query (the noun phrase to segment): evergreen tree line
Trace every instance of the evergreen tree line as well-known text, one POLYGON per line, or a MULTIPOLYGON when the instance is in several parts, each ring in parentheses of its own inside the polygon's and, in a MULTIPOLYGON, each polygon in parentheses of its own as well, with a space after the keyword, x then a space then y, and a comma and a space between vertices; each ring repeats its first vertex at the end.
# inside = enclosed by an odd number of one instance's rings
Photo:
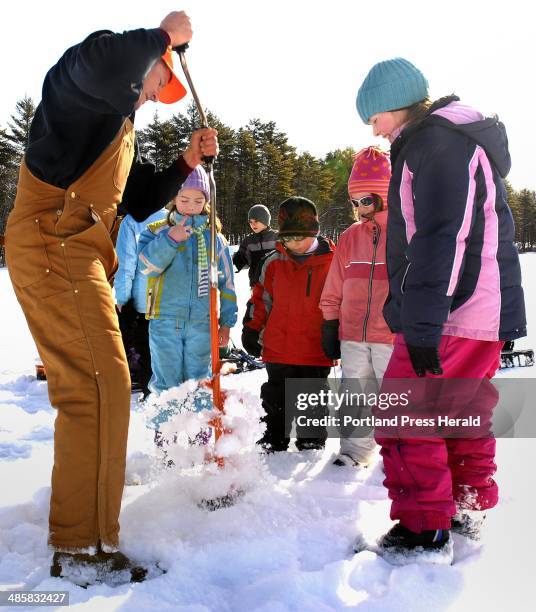
MULTIPOLYGON (((287 135, 278 129, 275 123, 253 119, 245 126, 234 129, 224 123, 210 110, 207 114, 210 125, 218 130, 220 153, 214 167, 217 190, 218 213, 223 223, 223 230, 233 244, 249 231, 246 212, 255 204, 263 204, 268 207, 275 220, 279 203, 291 195, 301 195, 314 201, 318 208, 323 233, 335 239, 352 221, 347 192, 347 182, 353 162, 355 151, 350 148, 339 149, 329 153, 323 158, 318 158, 307 152, 298 153, 297 149, 289 143, 287 135)), ((4 128, 0 123, 0 234, 4 233, 7 217, 14 201, 19 164, 28 143, 30 125, 35 111, 35 105, 31 97, 26 96, 17 102, 15 110, 4 128)), ((164 169, 186 148, 192 131, 201 125, 193 102, 184 113, 178 113, 162 122, 156 112, 152 121, 146 128, 136 131, 141 155, 154 163, 157 169, 164 169)), ((508 198, 516 224, 515 240, 521 251, 536 249, 536 192, 526 189, 515 191, 507 181, 508 198)))
MULTIPOLYGON (((324 159, 319 159, 307 152, 300 153, 289 143, 287 135, 279 130, 274 121, 264 122, 259 119, 252 119, 247 125, 236 130, 225 124, 209 110, 207 117, 209 124, 217 129, 220 146, 220 153, 214 166, 217 194, 218 214, 222 222, 224 233, 234 242, 250 231, 247 222, 247 212, 252 205, 261 204, 267 206, 276 222, 278 206, 286 198, 292 195, 301 195, 314 201, 318 209, 323 231, 334 237, 351 223, 351 213, 346 188, 348 178, 353 162, 354 151, 350 148, 329 153, 324 159)), ((188 144, 191 133, 201 125, 196 108, 192 102, 185 113, 177 113, 169 120, 161 121, 156 112, 151 123, 144 129, 136 131, 142 156, 153 162, 159 170, 168 166, 188 144)))

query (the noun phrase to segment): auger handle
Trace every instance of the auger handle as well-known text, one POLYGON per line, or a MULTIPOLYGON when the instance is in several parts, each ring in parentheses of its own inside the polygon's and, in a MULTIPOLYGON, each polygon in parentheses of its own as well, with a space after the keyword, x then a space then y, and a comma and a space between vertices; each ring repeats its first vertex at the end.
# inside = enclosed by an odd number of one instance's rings
POLYGON ((179 54, 182 53, 183 53, 188 49, 189 45, 189 43, 184 43, 184 44, 179 46, 173 47, 173 51, 174 51, 179 54))
MULTIPOLYGON (((185 54, 186 49, 189 47, 189 43, 185 43, 172 49, 178 53, 182 67, 196 105, 201 121, 203 127, 208 128, 208 121, 192 81, 186 61, 185 54)), ((214 156, 204 156, 203 160, 207 166, 211 167, 214 161, 214 156)))

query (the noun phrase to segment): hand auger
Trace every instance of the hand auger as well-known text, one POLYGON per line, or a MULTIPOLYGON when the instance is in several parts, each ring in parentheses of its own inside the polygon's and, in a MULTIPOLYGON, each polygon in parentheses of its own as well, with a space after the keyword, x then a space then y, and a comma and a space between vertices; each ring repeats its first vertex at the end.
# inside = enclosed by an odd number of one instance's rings
MULTIPOLYGON (((202 127, 209 127, 207 118, 193 83, 186 61, 185 53, 188 48, 188 42, 180 46, 172 48, 179 56, 182 68, 189 86, 196 105, 197 110, 201 120, 202 127)), ((212 171, 212 165, 214 161, 214 157, 204 157, 204 162, 209 170, 212 171)))
MULTIPOLYGON (((211 346, 212 380, 213 401, 215 406, 218 410, 223 411, 224 399, 221 392, 220 383, 220 374, 221 364, 219 356, 219 344, 218 307, 217 297, 218 293, 218 279, 216 209, 216 187, 213 170, 214 157, 203 157, 209 179, 210 193, 210 266, 209 270, 210 292, 210 324, 211 346)), ((195 88, 186 61, 185 52, 188 47, 188 43, 172 49, 179 55, 182 68, 194 99, 197 110, 201 120, 202 127, 209 127, 206 115, 195 88)), ((216 442, 223 433, 223 428, 220 417, 213 422, 216 442)), ((223 459, 217 458, 218 464, 223 465, 223 459)))

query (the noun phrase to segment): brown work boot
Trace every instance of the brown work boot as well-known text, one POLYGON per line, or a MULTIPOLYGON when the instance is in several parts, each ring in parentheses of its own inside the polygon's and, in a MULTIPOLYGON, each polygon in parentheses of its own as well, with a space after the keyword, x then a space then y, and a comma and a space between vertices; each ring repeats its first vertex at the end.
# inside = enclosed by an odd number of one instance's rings
POLYGON ((101 583, 116 585, 132 582, 142 582, 146 577, 148 569, 136 565, 127 557, 119 551, 108 553, 99 549, 96 554, 55 552, 53 556, 50 572, 51 577, 65 578, 76 584, 85 587, 92 584, 101 583))

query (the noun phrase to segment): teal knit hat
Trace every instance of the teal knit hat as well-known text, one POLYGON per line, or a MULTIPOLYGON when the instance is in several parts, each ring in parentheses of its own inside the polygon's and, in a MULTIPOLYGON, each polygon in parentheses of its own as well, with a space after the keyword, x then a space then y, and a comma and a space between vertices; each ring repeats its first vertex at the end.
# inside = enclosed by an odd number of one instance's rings
POLYGON ((378 113, 405 108, 428 97, 428 82, 420 70, 410 62, 402 58, 394 58, 375 64, 370 70, 358 91, 356 103, 358 112, 363 122, 367 125, 370 117, 378 113))

